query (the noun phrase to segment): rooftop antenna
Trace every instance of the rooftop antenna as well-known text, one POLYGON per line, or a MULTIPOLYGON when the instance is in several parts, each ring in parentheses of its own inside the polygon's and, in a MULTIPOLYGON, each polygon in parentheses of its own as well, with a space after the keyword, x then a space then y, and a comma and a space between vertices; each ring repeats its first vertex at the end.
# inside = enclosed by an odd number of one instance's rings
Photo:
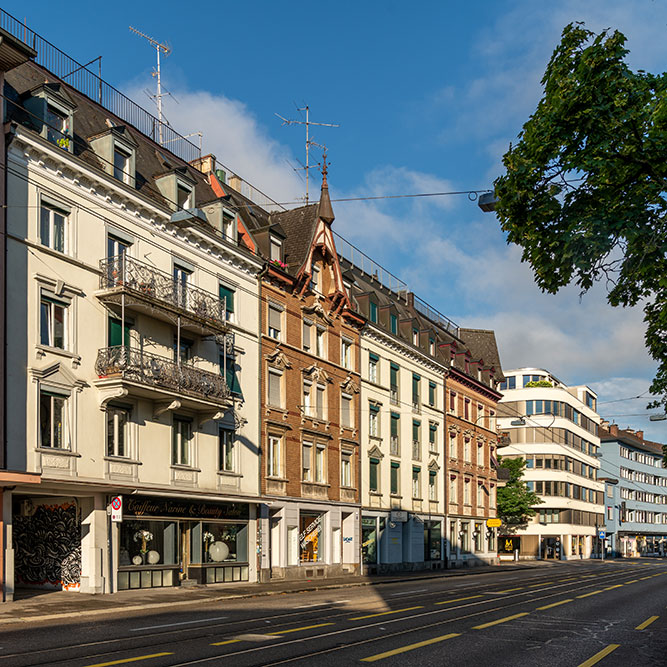
POLYGON ((305 112, 305 120, 286 119, 278 113, 274 114, 283 121, 283 125, 297 125, 295 124, 305 125, 306 131, 306 165, 294 170, 304 170, 306 178, 306 186, 305 203, 309 204, 309 169, 317 165, 310 165, 309 156, 311 146, 316 146, 326 150, 324 146, 316 142, 310 138, 310 126, 340 127, 340 124, 324 123, 310 121, 309 112, 309 106, 307 104, 302 108, 296 108, 300 112, 305 112))
POLYGON ((166 43, 161 43, 131 26, 128 26, 130 30, 148 41, 152 46, 156 48, 157 60, 157 67, 153 74, 156 78, 157 86, 157 91, 155 98, 157 104, 158 116, 158 141, 161 146, 163 143, 163 131, 162 96, 163 98, 161 83, 160 54, 164 53, 165 57, 171 53, 171 49, 166 43))

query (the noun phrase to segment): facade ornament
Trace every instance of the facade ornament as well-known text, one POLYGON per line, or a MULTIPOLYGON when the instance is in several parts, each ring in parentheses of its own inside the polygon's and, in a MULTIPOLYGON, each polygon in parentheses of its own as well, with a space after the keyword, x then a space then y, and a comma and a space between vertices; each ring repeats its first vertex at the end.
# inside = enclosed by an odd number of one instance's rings
POLYGON ((321 381, 329 383, 332 383, 333 381, 322 367, 318 366, 317 363, 303 369, 302 372, 307 375, 312 379, 316 381, 321 381))
POLYGON ((353 379, 351 374, 348 374, 346 378, 341 382, 340 386, 343 391, 347 393, 351 393, 358 394, 360 390, 358 385, 353 379))
POLYGON ((375 445, 368 451, 368 455, 371 457, 379 458, 380 459, 384 458, 384 455, 380 449, 377 445, 375 445))
POLYGON ((305 305, 301 308, 304 313, 308 315, 315 315, 319 317, 327 323, 327 324, 332 325, 333 321, 329 315, 325 310, 322 304, 318 298, 310 305, 305 305))
POLYGON ((279 343, 274 350, 265 356, 265 358, 271 365, 285 369, 291 369, 292 365, 291 363, 285 354, 280 348, 279 343))

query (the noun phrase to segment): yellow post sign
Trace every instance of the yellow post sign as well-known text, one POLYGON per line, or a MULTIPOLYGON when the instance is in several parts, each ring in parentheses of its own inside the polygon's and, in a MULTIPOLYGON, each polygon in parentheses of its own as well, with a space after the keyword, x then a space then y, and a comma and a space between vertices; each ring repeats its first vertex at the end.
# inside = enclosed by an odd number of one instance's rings
POLYGON ((502 521, 498 518, 489 518, 491 519, 487 519, 486 523, 487 527, 492 528, 500 527, 502 523, 502 521))

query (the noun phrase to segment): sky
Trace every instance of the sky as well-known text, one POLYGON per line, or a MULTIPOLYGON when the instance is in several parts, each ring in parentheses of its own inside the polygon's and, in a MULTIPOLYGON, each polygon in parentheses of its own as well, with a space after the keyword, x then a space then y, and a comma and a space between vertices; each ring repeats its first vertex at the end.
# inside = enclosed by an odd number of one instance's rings
MULTIPOLYGON (((340 127, 314 127, 312 139, 328 147, 330 189, 336 217, 334 230, 409 285, 412 291, 462 327, 492 328, 496 333, 503 368, 544 367, 566 384, 586 384, 599 394, 599 414, 622 427, 644 429, 645 437, 667 443, 667 422, 649 422, 645 404, 656 365, 644 351, 642 310, 610 308, 603 284, 582 296, 574 286, 548 296, 535 287, 530 267, 521 262, 521 249, 507 244, 494 213, 483 213, 469 195, 339 202, 343 198, 488 189, 502 170, 502 156, 542 97, 540 79, 565 24, 582 20, 590 30, 618 29, 626 35, 630 67, 663 72, 667 58, 667 4, 654 0, 595 0, 550 2, 479 0, 471 4, 425 0, 409 6, 392 0, 340 1, 330 3, 257 1, 235 2, 116 2, 106 6, 73 0, 65 16, 57 2, 5 0, 3 8, 82 64, 102 55, 102 77, 153 113, 155 49, 128 29, 130 25, 170 45, 172 52, 162 62, 163 83, 172 95, 165 100, 165 116, 180 134, 202 132, 202 149, 279 202, 295 202, 306 193, 303 172, 293 169, 305 161, 305 131, 302 125, 283 125, 276 113, 293 120, 303 118, 299 108, 309 105, 312 120, 340 127)), ((311 198, 319 192, 319 172, 311 170, 311 198)), ((321 161, 321 150, 313 148, 311 164, 321 161)))

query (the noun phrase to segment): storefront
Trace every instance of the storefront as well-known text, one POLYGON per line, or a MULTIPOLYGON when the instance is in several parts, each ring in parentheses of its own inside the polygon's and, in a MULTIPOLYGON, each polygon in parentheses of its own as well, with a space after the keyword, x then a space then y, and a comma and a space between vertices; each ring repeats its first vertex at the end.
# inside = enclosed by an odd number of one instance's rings
POLYGON ((185 580, 203 584, 246 581, 251 579, 250 556, 254 539, 251 534, 254 516, 254 506, 244 503, 215 502, 134 495, 125 497, 123 520, 118 531, 117 546, 117 590, 174 586, 185 580))

